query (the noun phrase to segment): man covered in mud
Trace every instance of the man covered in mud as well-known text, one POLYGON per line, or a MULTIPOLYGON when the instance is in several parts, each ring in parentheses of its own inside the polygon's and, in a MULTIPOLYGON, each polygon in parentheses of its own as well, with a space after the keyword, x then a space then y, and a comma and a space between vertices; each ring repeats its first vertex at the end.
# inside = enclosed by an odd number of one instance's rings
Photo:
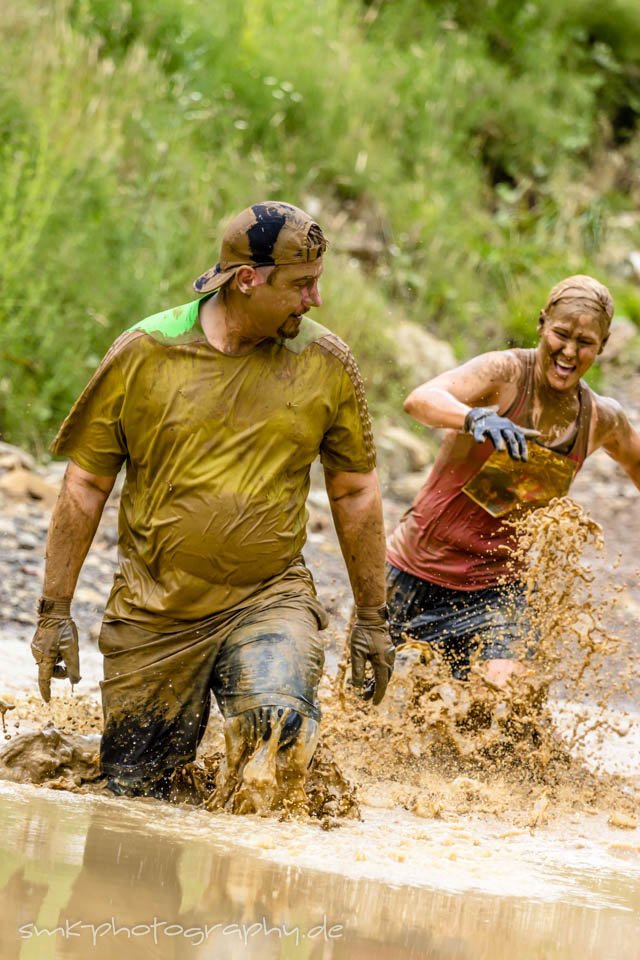
POLYGON ((226 765, 219 798, 241 811, 252 809, 255 780, 262 779, 267 756, 274 776, 262 786, 274 803, 304 797, 303 781, 318 739, 318 686, 323 666, 321 631, 328 622, 302 557, 311 462, 319 455, 324 468, 327 492, 357 605, 350 647, 354 685, 380 702, 392 671, 394 652, 386 625, 383 521, 371 426, 361 376, 346 344, 306 314, 321 304, 319 285, 327 242, 321 229, 304 211, 280 201, 254 204, 231 221, 224 234, 219 262, 195 281, 196 300, 138 322, 115 341, 59 431, 51 450, 70 459, 49 532, 44 588, 33 645, 42 697, 48 702, 52 676, 79 681, 77 632, 69 610, 78 575, 121 465, 126 467, 119 517, 119 567, 106 607, 99 644, 104 656, 102 770, 115 794, 168 796, 174 769, 193 759, 207 722, 212 691, 225 719, 226 765), (364 687, 367 662, 374 674, 364 687))
POLYGON ((404 409, 420 423, 447 431, 433 469, 411 507, 391 537, 388 548, 388 594, 393 642, 424 641, 441 653, 457 679, 467 679, 472 659, 479 657, 486 680, 502 687, 513 673, 525 669, 518 658, 534 651, 521 649, 527 638, 527 607, 525 586, 518 576, 517 528, 509 521, 523 509, 537 507, 567 493, 573 477, 587 456, 602 446, 640 489, 640 438, 617 401, 597 395, 581 380, 606 345, 614 307, 608 289, 590 276, 578 275, 561 280, 552 290, 538 320, 537 349, 513 349, 483 354, 417 387, 406 399, 404 409))

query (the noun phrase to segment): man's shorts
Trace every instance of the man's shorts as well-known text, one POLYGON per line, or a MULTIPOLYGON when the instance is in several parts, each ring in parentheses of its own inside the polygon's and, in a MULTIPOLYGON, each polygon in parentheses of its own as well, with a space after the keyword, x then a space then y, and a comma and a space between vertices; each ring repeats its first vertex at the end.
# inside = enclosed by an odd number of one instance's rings
POLYGON ((525 587, 519 582, 473 591, 462 591, 443 587, 414 576, 387 563, 387 595, 392 641, 399 646, 408 642, 418 641, 430 644, 450 665, 453 677, 466 680, 472 659, 515 659, 531 656, 535 640, 529 620, 525 587))
POLYGON ((156 779, 164 772, 193 759, 207 724, 212 691, 225 718, 262 706, 291 707, 303 716, 318 720, 317 691, 324 663, 324 647, 318 632, 327 625, 326 613, 317 599, 310 572, 298 563, 239 608, 206 618, 179 632, 155 633, 125 621, 103 622, 99 643, 104 659, 105 680, 101 683, 104 721, 101 754, 102 772, 121 784, 137 785, 156 779))

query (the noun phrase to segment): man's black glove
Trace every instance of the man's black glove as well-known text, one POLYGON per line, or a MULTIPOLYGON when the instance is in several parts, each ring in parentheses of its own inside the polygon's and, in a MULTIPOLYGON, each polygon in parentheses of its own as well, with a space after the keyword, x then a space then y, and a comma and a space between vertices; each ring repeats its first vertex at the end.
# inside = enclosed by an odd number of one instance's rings
POLYGON ((480 443, 487 439, 491 441, 496 450, 502 451, 506 449, 513 460, 527 461, 527 437, 540 435, 538 431, 518 426, 506 417, 500 416, 493 408, 471 408, 466 416, 464 423, 464 432, 471 434, 476 441, 480 443))
POLYGON ((376 706, 383 698, 394 667, 395 655, 395 647, 391 640, 387 622, 386 607, 370 607, 356 606, 356 618, 350 634, 350 645, 352 669, 352 683, 363 699, 367 700, 371 699, 376 706), (371 663, 374 677, 365 683, 365 668, 367 661, 371 663))
POLYGON ((38 682, 41 695, 46 704, 51 700, 51 678, 69 679, 72 685, 80 681, 79 664, 78 635, 76 626, 70 615, 71 599, 54 600, 42 596, 38 604, 38 614, 37 629, 31 644, 31 650, 38 667, 38 682))

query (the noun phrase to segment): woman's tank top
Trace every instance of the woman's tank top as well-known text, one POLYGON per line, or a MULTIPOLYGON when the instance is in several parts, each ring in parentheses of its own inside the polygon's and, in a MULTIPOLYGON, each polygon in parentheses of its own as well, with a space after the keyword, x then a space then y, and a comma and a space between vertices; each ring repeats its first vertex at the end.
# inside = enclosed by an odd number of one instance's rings
MULTIPOLYGON (((412 506, 389 539, 388 559, 396 567, 415 576, 445 587, 461 590, 476 590, 486 588, 515 576, 513 550, 516 540, 513 526, 507 520, 493 517, 463 492, 462 488, 479 471, 494 449, 489 439, 479 445, 469 434, 450 431, 431 471, 412 506)), ((576 462, 579 470, 587 455, 593 404, 591 391, 584 382, 579 382, 579 411, 573 434, 564 438, 561 445, 550 448, 576 462)), ((523 427, 532 427, 536 349, 514 351, 522 360, 522 372, 515 400, 502 415, 523 427)))

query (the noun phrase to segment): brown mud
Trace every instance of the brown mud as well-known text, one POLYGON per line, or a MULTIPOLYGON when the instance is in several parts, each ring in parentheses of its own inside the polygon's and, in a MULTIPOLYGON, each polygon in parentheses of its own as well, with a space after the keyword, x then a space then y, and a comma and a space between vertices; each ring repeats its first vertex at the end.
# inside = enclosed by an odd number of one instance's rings
POLYGON ((40 730, 19 735, 0 752, 0 778, 7 780, 45 785, 50 788, 76 791, 87 784, 95 782, 100 778, 99 765, 99 736, 66 734, 51 723, 40 730))
POLYGON ((521 675, 514 675, 502 690, 485 680, 481 663, 475 664, 468 682, 453 679, 446 664, 432 651, 410 643, 399 651, 395 676, 385 702, 376 710, 357 701, 345 682, 347 670, 343 662, 325 714, 324 739, 338 763, 369 795, 377 782, 394 782, 396 800, 419 815, 435 817, 474 811, 505 816, 532 827, 567 810, 615 810, 621 816, 637 817, 640 784, 589 764, 582 748, 588 732, 623 738, 630 733, 632 723, 620 709, 610 710, 637 689, 637 665, 631 652, 625 657, 625 641, 610 634, 607 626, 618 596, 595 578, 587 557, 603 548, 602 531, 579 505, 565 498, 520 519, 520 553, 525 564, 531 614, 523 646, 535 645, 535 654, 521 675), (573 704, 580 705, 561 731, 555 719, 554 698, 558 691, 573 704), (607 661, 613 654, 628 665, 626 671, 610 672, 607 661))
MULTIPOLYGON (((314 755, 305 784, 305 804, 274 805, 264 801, 264 796, 251 797, 250 810, 241 797, 238 803, 228 803, 219 797, 219 787, 223 784, 224 752, 209 749, 199 758, 176 769, 173 774, 169 797, 170 802, 201 806, 214 813, 224 809, 232 813, 256 813, 267 815, 276 811, 279 817, 306 816, 319 820, 324 829, 330 829, 337 818, 358 818, 360 814, 355 789, 342 774, 325 746, 320 744, 314 755)), ((108 793, 99 768, 99 735, 66 732, 50 722, 44 728, 18 735, 0 751, 0 779, 43 786, 75 793, 108 793)), ((87 703, 87 716, 91 715, 91 707, 87 703)), ((76 718, 76 726, 82 728, 82 722, 76 718)))
MULTIPOLYGON (((427 648, 408 645, 399 652, 397 670, 384 702, 376 709, 357 699, 347 684, 347 663, 343 658, 334 677, 326 677, 321 692, 323 715, 322 738, 305 785, 306 802, 272 804, 270 781, 276 778, 276 752, 266 743, 255 747, 247 765, 253 770, 253 792, 264 790, 265 802, 241 790, 221 795, 224 745, 219 717, 212 719, 197 760, 175 772, 171 799, 234 812, 272 813, 274 806, 279 816, 310 815, 328 828, 344 817, 359 817, 359 801, 398 804, 422 817, 445 818, 470 812, 497 815, 519 825, 537 826, 564 812, 607 811, 611 823, 637 823, 638 784, 589 765, 581 751, 586 731, 600 730, 623 738, 630 730, 621 711, 608 708, 628 697, 638 679, 633 655, 624 658, 623 643, 606 628, 617 599, 615 587, 607 591, 594 575, 587 558, 602 549, 602 531, 576 503, 565 498, 520 519, 520 540, 530 597, 531 621, 527 638, 535 637, 537 649, 522 675, 514 676, 503 690, 487 682, 478 662, 467 682, 453 679, 446 664, 427 648), (554 687, 579 708, 561 732, 553 717, 551 691, 554 687), (612 675, 606 664, 613 655, 628 666, 612 675)), ((101 719, 98 704, 90 698, 66 696, 53 699, 48 726, 20 735, 20 724, 41 726, 43 706, 34 696, 2 702, 11 741, 0 753, 0 776, 73 791, 102 790, 97 763, 97 740, 101 719)))

